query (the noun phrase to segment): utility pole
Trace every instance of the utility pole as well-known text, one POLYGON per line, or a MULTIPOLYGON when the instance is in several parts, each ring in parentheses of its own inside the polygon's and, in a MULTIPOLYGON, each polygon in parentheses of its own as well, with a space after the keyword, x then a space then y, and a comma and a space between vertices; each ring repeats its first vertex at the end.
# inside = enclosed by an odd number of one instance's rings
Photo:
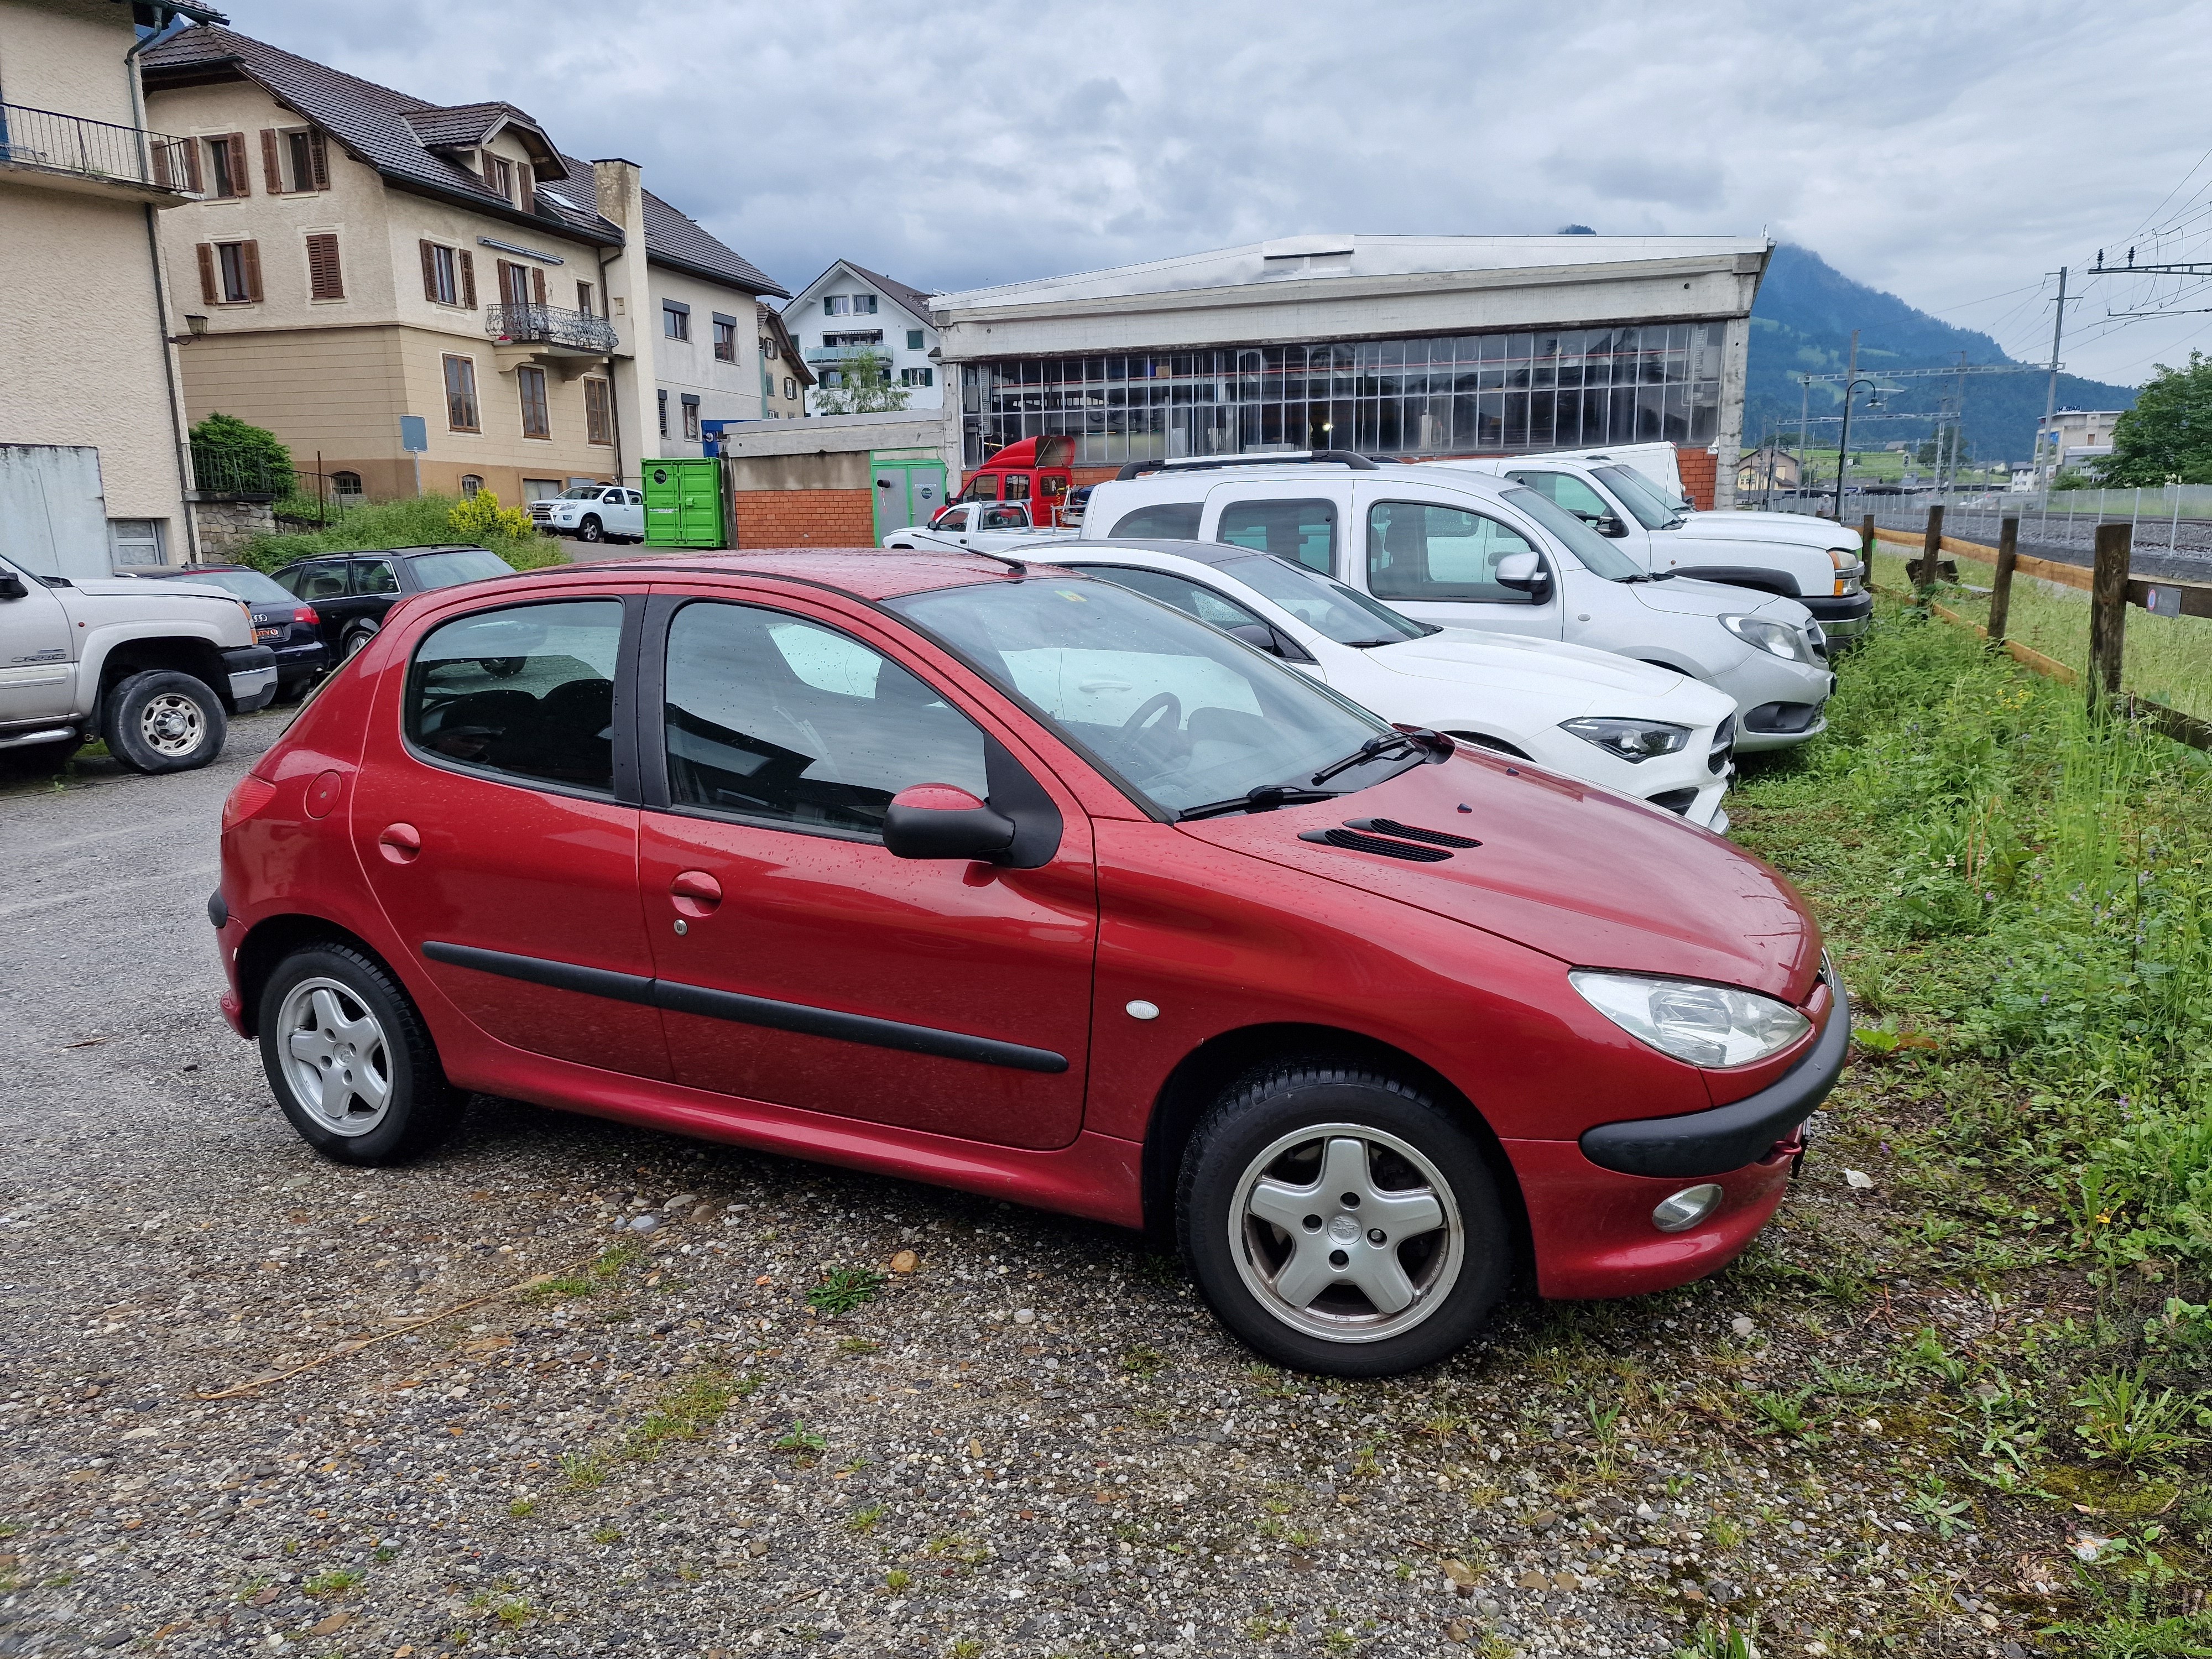
POLYGON ((1805 468, 1806 437, 1809 410, 1809 377, 1801 373, 1801 418, 1794 445, 1797 466, 1796 492, 1802 500, 1808 481, 1805 468))
POLYGON ((1838 471, 1834 495, 1835 504, 1834 515, 1837 522, 1841 524, 1846 465, 1850 403, 1856 381, 1856 362, 1861 331, 1855 329, 1852 332, 1846 373, 1845 396, 1841 413, 1838 449, 1838 471))
POLYGON ((2042 481, 2046 488, 2054 481, 2057 469, 2055 434, 2056 390, 2058 375, 2069 271, 2065 266, 2058 272, 2058 288, 2044 428, 2038 439, 2038 474, 2042 471, 2044 445, 2049 443, 2054 457, 2050 477, 2042 481))

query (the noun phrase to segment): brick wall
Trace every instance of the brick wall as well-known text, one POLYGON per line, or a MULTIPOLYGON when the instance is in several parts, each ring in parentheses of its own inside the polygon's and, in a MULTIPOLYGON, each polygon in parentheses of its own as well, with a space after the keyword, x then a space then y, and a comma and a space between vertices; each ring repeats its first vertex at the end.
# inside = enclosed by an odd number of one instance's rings
POLYGON ((1677 446, 1677 460, 1684 495, 1699 510, 1712 511, 1717 479, 1717 457, 1709 450, 1677 446))
POLYGON ((805 546, 868 547, 875 544, 872 493, 866 489, 852 489, 740 490, 734 495, 738 546, 747 549, 805 546))

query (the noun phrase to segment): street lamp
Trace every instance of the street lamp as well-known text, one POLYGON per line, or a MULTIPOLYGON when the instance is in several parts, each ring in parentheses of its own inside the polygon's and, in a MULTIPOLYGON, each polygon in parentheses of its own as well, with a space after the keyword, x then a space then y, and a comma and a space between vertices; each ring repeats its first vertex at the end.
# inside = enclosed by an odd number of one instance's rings
POLYGON ((1838 471, 1835 489, 1835 520, 1841 524, 1851 398, 1861 384, 1875 389, 1875 396, 1870 399, 1869 409, 1879 407, 1879 392, 1876 381, 1868 377, 1859 377, 1847 383, 1841 419, 1838 449, 1838 471))

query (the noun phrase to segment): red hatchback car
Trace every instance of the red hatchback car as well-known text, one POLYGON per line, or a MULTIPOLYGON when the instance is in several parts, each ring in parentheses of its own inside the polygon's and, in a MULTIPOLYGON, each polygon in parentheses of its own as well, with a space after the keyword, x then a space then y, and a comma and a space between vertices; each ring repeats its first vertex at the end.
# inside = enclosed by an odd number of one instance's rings
POLYGON ((1270 1359, 1322 1373, 1387 1375, 1437 1359, 1468 1340, 1522 1268, 1547 1297, 1611 1297, 1672 1287, 1736 1255, 1781 1201, 1804 1121, 1840 1071, 1850 1022, 1811 916, 1781 876, 1725 842, 1633 801, 1378 719, 1244 643, 1115 584, 973 556, 796 550, 550 571, 409 599, 242 781, 224 810, 222 886, 210 903, 230 984, 224 1012, 261 1049, 277 1101, 303 1138, 333 1159, 377 1164, 427 1149, 475 1091, 945 1185, 1133 1226, 1171 1230, 1217 1316, 1270 1359))

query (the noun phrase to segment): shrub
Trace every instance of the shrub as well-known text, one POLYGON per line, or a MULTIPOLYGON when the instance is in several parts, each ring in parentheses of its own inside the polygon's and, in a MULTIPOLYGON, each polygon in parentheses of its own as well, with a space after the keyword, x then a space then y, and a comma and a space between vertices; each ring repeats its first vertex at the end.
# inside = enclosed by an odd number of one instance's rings
POLYGON ((556 540, 536 534, 520 509, 501 514, 506 524, 521 520, 519 534, 497 528, 463 532, 456 523, 456 509, 469 504, 450 496, 427 495, 422 497, 368 503, 337 512, 329 525, 320 530, 257 537, 246 545, 240 561, 268 572, 313 555, 374 549, 464 543, 483 546, 520 570, 566 562, 566 553, 556 540))
POLYGON ((481 488, 473 497, 461 500, 451 508, 447 521, 453 534, 469 540, 494 538, 512 540, 535 535, 534 526, 529 511, 523 507, 502 507, 496 492, 481 488))

